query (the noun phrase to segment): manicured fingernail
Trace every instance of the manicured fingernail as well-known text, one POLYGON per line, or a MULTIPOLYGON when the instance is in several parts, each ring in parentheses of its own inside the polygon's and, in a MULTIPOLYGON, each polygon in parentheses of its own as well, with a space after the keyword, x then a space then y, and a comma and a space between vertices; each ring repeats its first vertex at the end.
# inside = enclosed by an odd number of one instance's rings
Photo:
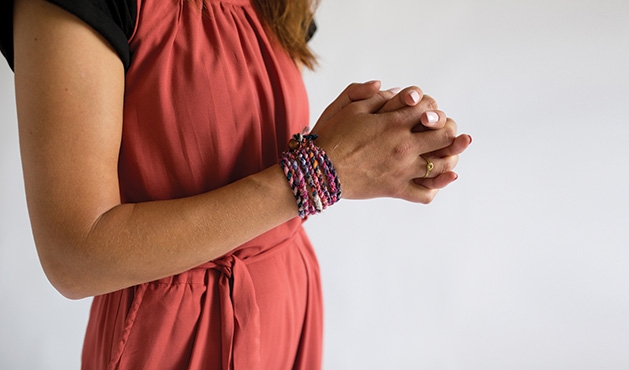
POLYGON ((439 121, 439 115, 435 112, 426 112, 426 117, 429 124, 433 124, 439 121))
POLYGON ((395 95, 399 93, 402 89, 398 87, 394 87, 396 88, 387 89, 389 90, 386 90, 394 94, 395 95))
POLYGON ((410 96, 413 103, 413 104, 417 104, 420 100, 420 95, 417 91, 413 90, 412 90, 409 95, 410 96))

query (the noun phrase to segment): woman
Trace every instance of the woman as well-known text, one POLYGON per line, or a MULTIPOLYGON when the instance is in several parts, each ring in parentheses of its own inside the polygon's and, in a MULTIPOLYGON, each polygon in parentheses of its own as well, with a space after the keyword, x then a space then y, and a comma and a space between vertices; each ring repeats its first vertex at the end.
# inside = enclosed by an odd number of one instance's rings
POLYGON ((321 367, 321 296, 317 260, 301 225, 305 216, 316 214, 342 197, 352 199, 395 197, 428 204, 439 190, 455 180, 456 159, 472 141, 468 135, 456 136, 456 124, 436 108, 436 103, 414 86, 398 92, 380 90, 379 81, 350 85, 322 114, 311 136, 291 136, 304 132, 308 119, 307 98, 298 66, 312 66, 315 60, 307 45, 313 6, 309 1, 207 0, 203 3, 185 0, 93 0, 18 0, 6 3, 4 14, 13 14, 13 25, 2 31, 2 50, 14 70, 21 150, 29 213, 40 261, 51 283, 67 298, 94 297, 83 353, 84 369, 316 369, 321 367))

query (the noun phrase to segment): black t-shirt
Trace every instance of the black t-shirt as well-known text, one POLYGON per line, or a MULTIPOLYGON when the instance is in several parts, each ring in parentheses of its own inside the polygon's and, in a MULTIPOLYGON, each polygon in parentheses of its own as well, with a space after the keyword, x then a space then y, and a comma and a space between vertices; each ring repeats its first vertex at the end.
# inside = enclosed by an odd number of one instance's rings
MULTIPOLYGON (((126 70, 130 67, 131 56, 128 41, 134 31, 137 11, 137 0, 46 0, 73 14, 85 22, 105 38, 118 54, 126 70)), ((12 69, 14 68, 13 37, 13 0, 0 0, 0 49, 12 69)), ((313 36, 317 28, 314 20, 308 27, 307 41, 313 36)))
MULTIPOLYGON (((73 14, 85 22, 105 38, 118 54, 122 61, 126 71, 130 63, 130 54, 128 41, 134 30, 136 18, 136 0, 46 0, 73 14)), ((5 0, 0 2, 0 50, 13 70, 13 64, 13 0, 5 0)))

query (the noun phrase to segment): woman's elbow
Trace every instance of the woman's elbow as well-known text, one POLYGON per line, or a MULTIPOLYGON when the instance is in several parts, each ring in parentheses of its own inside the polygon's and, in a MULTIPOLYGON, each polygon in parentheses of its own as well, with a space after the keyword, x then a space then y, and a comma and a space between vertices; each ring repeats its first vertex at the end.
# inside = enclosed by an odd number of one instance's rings
POLYGON ((87 263, 71 253, 67 253, 70 248, 61 249, 39 243, 37 248, 41 265, 44 272, 51 285, 63 296, 72 300, 76 300, 86 298, 95 295, 93 287, 90 286, 88 272, 87 263))

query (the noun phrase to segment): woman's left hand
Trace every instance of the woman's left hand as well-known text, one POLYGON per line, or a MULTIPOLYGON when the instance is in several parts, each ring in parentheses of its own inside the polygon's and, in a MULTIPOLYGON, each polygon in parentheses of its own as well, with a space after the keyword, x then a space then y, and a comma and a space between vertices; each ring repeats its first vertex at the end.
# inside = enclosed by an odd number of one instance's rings
MULTIPOLYGON (((429 153, 425 153, 421 155, 425 160, 429 160, 434 165, 427 177, 414 179, 415 183, 430 189, 440 189, 445 187, 457 179, 458 175, 453 171, 458 162, 458 156, 464 152, 472 142, 472 137, 467 134, 461 134, 455 138, 450 145, 439 150, 429 153)), ((389 90, 383 93, 392 95, 390 99, 380 109, 377 113, 382 113, 394 111, 409 106, 415 106, 421 102, 428 105, 431 108, 423 114, 420 121, 413 131, 437 130, 443 128, 448 121, 452 121, 443 111, 439 110, 436 102, 432 97, 425 95, 419 87, 411 86, 399 91, 389 90)))

